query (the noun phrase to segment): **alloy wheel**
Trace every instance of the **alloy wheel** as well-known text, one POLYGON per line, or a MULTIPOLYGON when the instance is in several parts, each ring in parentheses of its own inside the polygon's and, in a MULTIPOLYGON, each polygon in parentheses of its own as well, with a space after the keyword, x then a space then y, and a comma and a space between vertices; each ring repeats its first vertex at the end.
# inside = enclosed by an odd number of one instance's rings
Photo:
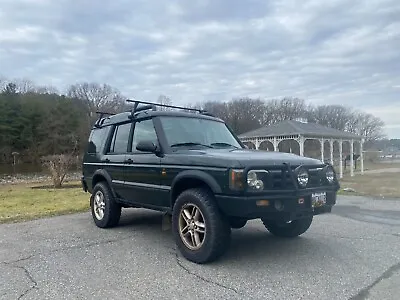
POLYGON ((183 206, 180 212, 179 219, 179 232, 180 236, 186 247, 187 247, 191 250, 197 250, 201 248, 205 240, 206 234, 206 226, 204 217, 199 207, 194 204, 190 203, 183 206))

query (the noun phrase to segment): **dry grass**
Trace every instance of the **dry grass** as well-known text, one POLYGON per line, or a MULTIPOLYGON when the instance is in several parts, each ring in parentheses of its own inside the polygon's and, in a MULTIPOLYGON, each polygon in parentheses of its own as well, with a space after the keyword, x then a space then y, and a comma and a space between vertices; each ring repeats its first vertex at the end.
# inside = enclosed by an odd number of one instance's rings
POLYGON ((0 223, 4 223, 20 221, 25 221, 45 217, 80 212, 85 211, 89 209, 89 195, 83 191, 78 182, 65 183, 64 188, 56 189, 50 187, 44 188, 32 188, 39 185, 27 184, 5 185, 0 185, 0 223))
POLYGON ((357 174, 353 177, 347 176, 340 180, 341 187, 340 194, 351 195, 357 195, 372 196, 384 198, 400 198, 400 173, 391 173, 387 173, 373 174, 367 174, 361 175, 357 174), (344 192, 343 189, 346 188, 352 188, 357 192, 344 192))

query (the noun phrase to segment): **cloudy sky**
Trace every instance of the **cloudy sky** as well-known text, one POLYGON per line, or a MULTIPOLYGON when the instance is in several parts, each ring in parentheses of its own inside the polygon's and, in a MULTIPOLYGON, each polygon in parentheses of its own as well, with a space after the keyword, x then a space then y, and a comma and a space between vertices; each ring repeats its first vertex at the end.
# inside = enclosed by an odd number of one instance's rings
POLYGON ((0 76, 8 78, 28 78, 41 85, 53 85, 62 92, 67 85, 80 81, 92 81, 111 84, 127 96, 153 101, 161 94, 168 95, 177 105, 208 100, 228 100, 233 97, 246 96, 269 98, 296 96, 318 104, 343 104, 360 108, 381 117, 386 123, 387 135, 400 139, 400 0, 326 0, 268 0, 116 0, 110 1, 84 0, 0 0, 0 76))

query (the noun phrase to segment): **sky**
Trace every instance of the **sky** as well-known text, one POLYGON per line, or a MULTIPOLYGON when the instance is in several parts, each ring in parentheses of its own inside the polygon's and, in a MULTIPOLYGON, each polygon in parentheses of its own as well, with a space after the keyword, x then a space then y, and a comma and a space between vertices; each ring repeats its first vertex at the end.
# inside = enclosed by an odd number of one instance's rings
POLYGON ((51 85, 63 92, 71 84, 84 81, 109 84, 119 89, 126 97, 154 101, 160 94, 167 95, 176 104, 196 103, 209 100, 225 101, 244 96, 266 99, 285 97, 299 97, 315 104, 341 104, 369 112, 381 118, 386 124, 385 131, 389 138, 400 138, 400 0, 329 0, 325 1, 315 0, 212 0, 115 0, 111 1, 81 0, 0 0, 0 78, 27 78, 39 85, 51 85))

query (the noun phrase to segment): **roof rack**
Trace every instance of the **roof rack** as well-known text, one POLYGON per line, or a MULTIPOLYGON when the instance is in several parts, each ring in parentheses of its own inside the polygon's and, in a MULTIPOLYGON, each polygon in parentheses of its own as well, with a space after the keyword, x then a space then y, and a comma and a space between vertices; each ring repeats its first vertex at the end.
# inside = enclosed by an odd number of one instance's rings
POLYGON ((125 101, 129 102, 134 103, 133 109, 131 111, 132 118, 134 114, 138 112, 151 109, 156 112, 158 106, 159 107, 164 107, 169 108, 180 109, 188 111, 192 111, 197 112, 201 114, 213 116, 206 111, 201 109, 182 107, 181 106, 169 105, 163 104, 150 102, 137 100, 132 100, 128 99, 125 101), (137 107, 140 105, 139 104, 145 104, 145 105, 141 107, 137 107))
POLYGON ((101 127, 101 126, 104 121, 103 116, 108 115, 115 115, 114 113, 110 113, 106 112, 96 111, 96 114, 100 115, 99 116, 96 121, 94 125, 94 126, 98 128, 101 127))

